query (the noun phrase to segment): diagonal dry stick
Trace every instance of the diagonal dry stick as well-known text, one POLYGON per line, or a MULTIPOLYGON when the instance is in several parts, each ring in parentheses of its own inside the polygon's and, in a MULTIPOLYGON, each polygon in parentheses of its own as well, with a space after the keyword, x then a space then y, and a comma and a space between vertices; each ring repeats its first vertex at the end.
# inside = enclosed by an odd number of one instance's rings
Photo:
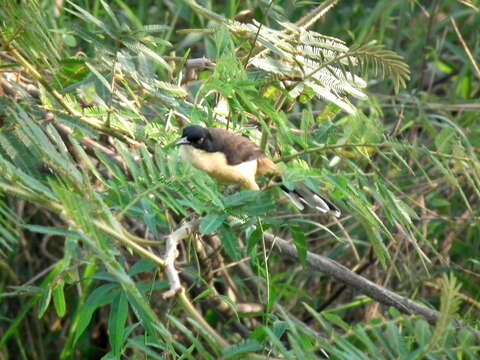
POLYGON ((480 79, 480 69, 473 56, 461 33, 460 32, 456 23, 453 17, 450 17, 451 22, 455 32, 467 56, 473 67, 478 78, 480 79))
MULTIPOLYGON (((337 262, 327 257, 309 252, 307 252, 306 262, 314 269, 332 277, 342 282, 346 285, 371 298, 382 304, 396 308, 401 312, 410 315, 419 315, 423 317, 430 323, 435 324, 439 319, 440 313, 437 311, 416 303, 411 300, 385 288, 353 272, 349 269, 337 262)), ((178 277, 178 273, 174 266, 174 253, 179 242, 191 233, 197 230, 201 219, 190 221, 169 235, 169 240, 171 244, 167 245, 167 254, 166 259, 167 267, 166 271, 170 282, 171 288, 166 297, 171 297, 177 293, 182 289, 178 277)), ((264 233, 264 239, 281 253, 293 258, 298 259, 298 252, 295 246, 291 244, 287 241, 269 233, 264 233)), ((480 339, 480 331, 465 326, 459 322, 455 320, 455 326, 467 329, 472 332, 480 339)))
MULTIPOLYGON (((399 295, 353 272, 339 263, 326 257, 309 252, 307 252, 307 262, 312 268, 325 274, 331 276, 363 294, 385 305, 391 306, 406 314, 413 314, 422 316, 430 323, 435 324, 439 319, 440 313, 437 311, 418 304, 407 298, 399 295)), ((281 253, 293 258, 298 259, 298 252, 295 246, 291 244, 287 241, 271 234, 265 233, 264 236, 265 240, 277 248, 281 253)), ((474 333, 480 339, 480 331, 465 326, 458 322, 454 322, 456 326, 465 328, 474 333)))

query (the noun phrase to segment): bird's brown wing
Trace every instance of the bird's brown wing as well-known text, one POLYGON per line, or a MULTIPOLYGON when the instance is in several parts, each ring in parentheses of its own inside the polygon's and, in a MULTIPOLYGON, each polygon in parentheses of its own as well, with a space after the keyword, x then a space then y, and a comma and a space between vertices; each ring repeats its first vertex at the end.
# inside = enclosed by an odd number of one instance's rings
POLYGON ((225 130, 217 128, 213 128, 209 130, 215 143, 215 147, 225 154, 229 165, 237 165, 249 161, 261 158, 264 154, 261 149, 257 147, 254 143, 247 138, 242 136, 235 135, 225 130))
MULTIPOLYGON (((252 142, 248 138, 232 134, 222 129, 209 129, 211 134, 214 147, 219 152, 224 154, 228 165, 233 166, 241 164, 253 160, 257 160, 255 173, 255 177, 261 177, 265 176, 272 177, 277 181, 281 181, 281 174, 275 163, 266 157, 262 151, 252 142)), ((330 214, 336 217, 341 215, 340 211, 332 204, 327 200, 318 194, 312 191, 306 186, 302 184, 296 184, 292 190, 283 185, 279 186, 298 209, 302 210, 306 207, 312 208, 324 214, 330 214)), ((254 179, 252 179, 251 174, 234 178, 235 171, 229 169, 228 172, 219 172, 217 168, 215 173, 210 175, 221 181, 225 181, 238 184, 249 190, 258 190, 259 188, 254 179)))

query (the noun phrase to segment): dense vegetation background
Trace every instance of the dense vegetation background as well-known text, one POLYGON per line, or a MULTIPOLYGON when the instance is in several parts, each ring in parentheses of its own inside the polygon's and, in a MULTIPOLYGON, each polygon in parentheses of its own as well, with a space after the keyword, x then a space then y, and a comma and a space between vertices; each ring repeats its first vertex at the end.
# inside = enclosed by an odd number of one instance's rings
POLYGON ((474 0, 392 1, 353 1, 227 0, 102 1, 5 0, 0 2, 0 359, 324 359, 477 359, 479 354, 480 268, 480 135, 479 2, 474 0), (286 174, 285 185, 300 181, 326 196, 343 211, 338 220, 310 211, 301 213, 280 201, 277 188, 252 193, 216 183, 180 160, 177 149, 172 146, 187 123, 221 127, 249 137, 277 161, 286 174))

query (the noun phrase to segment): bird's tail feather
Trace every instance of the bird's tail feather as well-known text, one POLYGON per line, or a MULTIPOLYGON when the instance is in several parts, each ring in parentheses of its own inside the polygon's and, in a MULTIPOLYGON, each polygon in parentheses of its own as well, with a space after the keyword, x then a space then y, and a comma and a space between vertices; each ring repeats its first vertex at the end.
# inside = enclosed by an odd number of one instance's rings
POLYGON ((327 200, 318 194, 312 191, 304 185, 300 184, 296 184, 293 190, 288 189, 286 186, 282 185, 280 187, 285 194, 290 200, 299 210, 303 210, 306 206, 317 210, 322 213, 332 215, 336 217, 340 217, 341 213, 336 207, 327 200))

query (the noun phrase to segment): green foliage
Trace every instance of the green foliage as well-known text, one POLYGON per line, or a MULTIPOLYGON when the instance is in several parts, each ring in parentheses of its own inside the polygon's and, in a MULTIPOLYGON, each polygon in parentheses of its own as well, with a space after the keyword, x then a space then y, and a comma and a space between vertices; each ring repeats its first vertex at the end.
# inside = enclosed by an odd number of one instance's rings
POLYGON ((31 1, 0 1, 0 351, 2 359, 98 359, 233 359, 250 358, 319 359, 326 354, 335 359, 475 359, 480 351, 473 329, 478 329, 480 206, 480 127, 478 121, 478 9, 474 2, 342 2, 250 1, 248 10, 242 1, 70 1, 31 1), (242 191, 218 183, 184 163, 173 144, 187 122, 228 129, 257 143, 282 168, 286 188, 300 181, 342 209, 340 220, 326 218, 313 211, 301 212, 280 200, 280 190, 265 181, 261 192, 242 191), (308 252, 322 254, 415 301, 441 310, 435 326, 416 316, 405 316, 341 287, 333 277, 320 275, 307 265, 308 252), (175 247, 180 254, 175 265, 183 288, 172 301, 162 298, 172 284, 171 273, 163 274, 168 236, 187 222, 198 219, 198 230, 175 247), (275 245, 275 237, 291 240, 298 252, 298 259, 288 260, 275 245), (447 18, 463 22, 460 41, 447 18), (265 240, 272 234, 273 246, 265 240))

